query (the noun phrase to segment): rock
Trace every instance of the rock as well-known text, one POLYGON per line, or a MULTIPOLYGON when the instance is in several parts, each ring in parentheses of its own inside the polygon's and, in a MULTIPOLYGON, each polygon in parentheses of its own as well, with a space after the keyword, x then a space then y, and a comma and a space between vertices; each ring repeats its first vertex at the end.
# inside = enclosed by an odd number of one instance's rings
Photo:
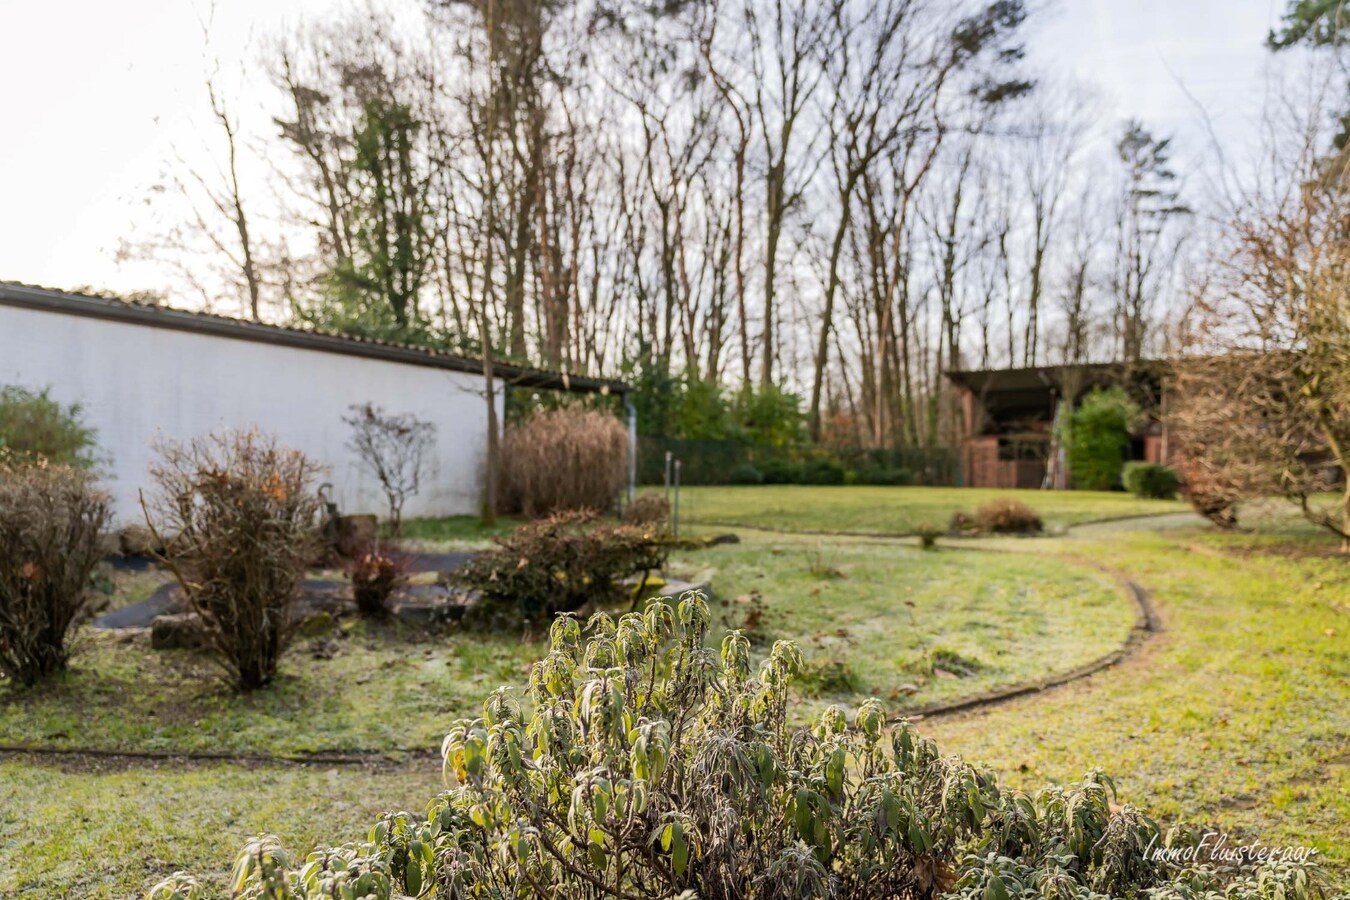
POLYGON ((378 534, 378 521, 376 515, 344 515, 335 520, 336 532, 334 540, 335 548, 339 555, 349 558, 354 558, 375 544, 378 534))
POLYGON ((148 555, 163 551, 163 545, 156 540, 150 529, 142 525, 129 525, 120 530, 117 534, 119 547, 122 554, 127 555, 148 555))
POLYGON ((156 650, 201 649, 207 645, 199 617, 194 613, 176 613, 156 616, 151 625, 151 648, 156 650))
POLYGON ((297 635, 303 638, 315 638, 329 634, 334 629, 336 622, 334 616, 326 610, 320 610, 306 615, 301 619, 296 629, 297 635))
POLYGON ((421 626, 438 626, 460 621, 480 600, 478 592, 449 589, 439 586, 422 586, 398 597, 394 603, 391 611, 393 616, 404 623, 421 626))
POLYGON ((105 559, 109 557, 120 556, 122 553, 122 541, 121 534, 117 532, 107 532, 99 535, 98 542, 98 548, 101 557, 105 559))

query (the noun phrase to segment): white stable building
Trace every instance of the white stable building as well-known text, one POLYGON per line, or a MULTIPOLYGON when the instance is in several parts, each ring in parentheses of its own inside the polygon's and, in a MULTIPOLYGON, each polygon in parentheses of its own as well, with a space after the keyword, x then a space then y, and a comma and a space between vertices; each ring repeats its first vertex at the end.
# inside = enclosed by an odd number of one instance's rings
MULTIPOLYGON (((420 494, 407 500, 405 517, 477 513, 480 507, 487 418, 482 361, 396 343, 252 322, 149 304, 0 282, 0 384, 48 390, 55 401, 81 404, 84 422, 96 430, 102 482, 113 498, 119 525, 142 521, 138 493, 149 486, 147 472, 158 440, 185 440, 222 429, 256 427, 327 466, 334 499, 343 513, 382 513, 386 506, 380 486, 350 448, 351 429, 343 420, 353 405, 372 403, 394 413, 410 413, 435 425, 435 441, 426 461, 420 494)), ((499 364, 493 368, 500 387, 626 395, 623 383, 499 364)), ((503 391, 498 389, 496 401, 500 421, 503 391)))

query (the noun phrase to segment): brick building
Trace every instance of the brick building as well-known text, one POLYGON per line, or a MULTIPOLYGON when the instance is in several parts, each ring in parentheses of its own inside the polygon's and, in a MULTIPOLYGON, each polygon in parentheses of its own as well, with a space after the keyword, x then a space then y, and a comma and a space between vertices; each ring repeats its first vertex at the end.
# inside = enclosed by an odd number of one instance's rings
POLYGON ((961 452, 962 484, 974 487, 1015 488, 1065 487, 1069 484, 1067 466, 1061 458, 1052 466, 1053 432, 1060 401, 1068 397, 1075 404, 1092 388, 1122 385, 1146 413, 1144 424, 1131 437, 1131 446, 1126 458, 1159 462, 1170 459, 1166 430, 1160 417, 1167 364, 1159 361, 1144 361, 1129 367, 1115 363, 1103 363, 990 370, 953 371, 946 374, 961 396, 965 436, 961 452))

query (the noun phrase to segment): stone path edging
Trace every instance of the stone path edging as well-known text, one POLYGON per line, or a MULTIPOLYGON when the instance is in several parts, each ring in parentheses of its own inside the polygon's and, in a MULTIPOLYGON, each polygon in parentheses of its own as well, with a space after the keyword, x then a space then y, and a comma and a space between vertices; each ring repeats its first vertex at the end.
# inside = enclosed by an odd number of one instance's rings
POLYGON ((32 744, 0 744, 0 756, 39 756, 61 758, 106 759, 112 761, 129 761, 200 762, 272 765, 398 767, 407 762, 399 757, 410 757, 422 760, 439 756, 439 751, 431 748, 398 748, 376 751, 319 751, 311 753, 278 754, 220 751, 199 751, 67 748, 32 744))
POLYGON ((1121 580, 1139 611, 1138 619, 1121 647, 1093 661, 1070 670, 1030 682, 943 702, 934 703, 904 711, 893 717, 894 722, 904 719, 915 721, 935 718, 999 704, 1021 697, 1042 692, 1080 680, 1123 662, 1136 651, 1154 634, 1161 632, 1163 628, 1147 591, 1133 581, 1121 580))

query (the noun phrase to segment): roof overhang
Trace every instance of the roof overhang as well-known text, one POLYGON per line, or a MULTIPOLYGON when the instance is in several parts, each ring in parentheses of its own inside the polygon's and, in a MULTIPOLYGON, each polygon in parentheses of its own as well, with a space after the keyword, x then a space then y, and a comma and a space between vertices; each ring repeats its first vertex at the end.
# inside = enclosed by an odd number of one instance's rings
MULTIPOLYGON (((168 329, 211 336, 470 373, 484 373, 484 361, 437 350, 355 336, 287 327, 150 304, 0 281, 0 305, 50 313, 93 318, 147 327, 168 329)), ((624 382, 531 368, 505 363, 494 363, 492 372, 508 386, 605 395, 626 395, 632 389, 624 382)))
MULTIPOLYGON (((946 376, 953 384, 967 389, 978 395, 998 393, 1030 393, 1050 390, 1061 391, 1066 383, 1072 382, 1076 390, 1083 391, 1095 386, 1102 386, 1119 383, 1129 369, 1124 363, 1084 363, 1067 365, 998 369, 947 371, 946 376)), ((1168 364, 1157 360, 1142 360, 1133 368, 1136 373, 1141 371, 1156 376, 1162 375, 1168 364)))

